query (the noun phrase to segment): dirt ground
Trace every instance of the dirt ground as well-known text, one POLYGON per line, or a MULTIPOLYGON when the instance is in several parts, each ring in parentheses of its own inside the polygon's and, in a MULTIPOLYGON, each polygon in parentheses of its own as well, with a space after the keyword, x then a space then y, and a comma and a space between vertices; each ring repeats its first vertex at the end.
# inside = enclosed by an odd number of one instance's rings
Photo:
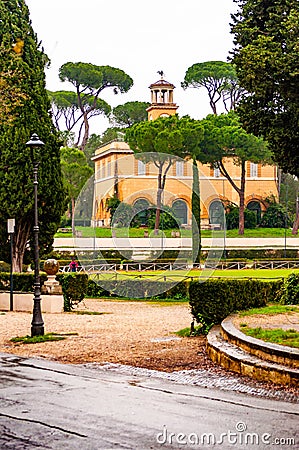
MULTIPOLYGON (((40 357, 64 363, 81 364, 92 362, 101 363, 116 363, 168 372, 196 369, 206 369, 215 374, 223 376, 229 373, 212 362, 206 355, 206 337, 200 336, 179 338, 175 332, 190 326, 192 319, 188 303, 156 303, 140 301, 115 301, 100 299, 86 299, 77 310, 86 311, 94 311, 102 314, 94 315, 79 315, 75 312, 56 314, 43 314, 45 333, 53 332, 67 335, 65 340, 32 344, 11 343, 10 338, 18 336, 25 336, 30 334, 32 313, 16 312, 0 313, 0 352, 16 354, 27 357, 40 357)), ((290 329, 298 319, 298 315, 290 315, 251 317, 247 316, 236 320, 236 326, 246 321, 250 325, 264 326, 265 322, 277 326, 279 316, 282 322, 290 321, 290 329)), ((259 382, 267 387, 268 383, 259 382)))
POLYGON ((107 362, 118 363, 171 372, 177 370, 203 368, 219 368, 207 358, 205 350, 205 338, 201 336, 180 338, 174 332, 190 326, 192 319, 188 303, 174 304, 166 303, 162 305, 139 301, 107 301, 100 299, 92 300, 86 299, 79 309, 84 310, 101 312, 101 315, 79 315, 74 312, 58 314, 43 314, 45 333, 77 333, 77 335, 68 335, 65 340, 35 344, 19 344, 10 342, 11 337, 30 335, 32 314, 20 312, 10 312, 0 315, 0 351, 25 356, 36 356, 66 363, 107 362))
POLYGON ((264 328, 266 329, 281 328, 285 330, 294 329, 299 332, 299 312, 290 312, 285 314, 269 315, 263 315, 257 314, 252 316, 248 316, 238 317, 234 319, 234 325, 242 331, 240 324, 245 324, 248 326, 253 328, 258 327, 264 328))

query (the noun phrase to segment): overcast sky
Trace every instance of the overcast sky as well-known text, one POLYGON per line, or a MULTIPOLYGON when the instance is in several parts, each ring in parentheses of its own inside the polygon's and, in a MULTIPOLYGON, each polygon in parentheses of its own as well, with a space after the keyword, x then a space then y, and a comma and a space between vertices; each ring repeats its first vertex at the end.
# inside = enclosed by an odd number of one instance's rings
MULTIPOLYGON (((186 70, 195 63, 216 60, 226 61, 232 46, 233 37, 230 32, 231 13, 237 8, 232 0, 152 0, 148 2, 141 0, 53 0, 49 1, 35 0, 25 0, 29 8, 33 28, 51 61, 51 68, 46 70, 47 89, 52 90, 72 90, 72 86, 59 81, 58 73, 61 65, 67 62, 86 62, 98 65, 108 65, 122 69, 134 79, 134 85, 128 93, 116 95, 109 89, 101 95, 112 107, 130 101, 150 101, 150 91, 147 86, 159 79, 158 70, 164 70, 165 79, 175 85, 174 100, 179 107, 178 112, 180 116, 188 114, 195 119, 201 119, 211 112, 207 95, 204 89, 188 89, 184 91, 181 86, 186 70)), ((94 119, 91 132, 100 133, 108 127, 108 122, 99 117, 94 119)))

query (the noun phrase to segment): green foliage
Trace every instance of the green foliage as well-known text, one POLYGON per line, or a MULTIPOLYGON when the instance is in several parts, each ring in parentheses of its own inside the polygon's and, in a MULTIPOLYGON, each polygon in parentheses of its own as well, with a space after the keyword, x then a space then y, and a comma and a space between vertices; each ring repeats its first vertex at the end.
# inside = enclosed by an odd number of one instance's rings
POLYGON ((113 197, 113 198, 109 199, 107 208, 110 212, 112 214, 111 227, 128 227, 136 225, 135 221, 136 213, 133 206, 124 202, 120 202, 117 198, 113 197))
MULTIPOLYGON (((24 272, 22 273, 13 273, 13 286, 15 292, 27 292, 25 293, 33 292, 34 280, 34 272, 24 272)), ((10 273, 0 272, 0 290, 8 291, 10 288, 10 273)), ((46 273, 40 273, 40 279, 42 285, 46 281, 47 277, 46 273)))
MULTIPOLYGON (((254 315, 268 315, 287 314, 291 313, 295 311, 299 311, 297 307, 285 305, 277 304, 273 304, 260 308, 252 308, 249 310, 240 312, 238 316, 242 317, 254 315)), ((279 293, 278 292, 277 297, 278 298, 279 297, 279 293)))
POLYGON ((120 69, 108 66, 99 66, 88 63, 79 62, 77 63, 67 62, 60 67, 59 74, 60 81, 66 82, 70 82, 76 90, 77 96, 77 102, 79 106, 81 114, 81 124, 84 129, 84 135, 80 144, 80 148, 84 150, 89 138, 89 126, 88 121, 90 117, 103 113, 108 114, 110 108, 106 103, 99 99, 100 93, 107 88, 112 88, 115 94, 127 92, 133 85, 133 81, 130 76, 120 69))
POLYGON ((284 281, 284 283, 281 290, 281 302, 286 305, 298 305, 299 303, 299 274, 292 273, 284 281))
POLYGON ((61 153, 61 167, 63 175, 64 183, 65 187, 67 191, 72 204, 71 213, 72 211, 72 230, 76 229, 75 228, 75 208, 76 200, 81 190, 87 181, 91 176, 93 172, 92 168, 88 165, 85 154, 81 150, 74 148, 62 147, 60 151, 61 153))
POLYGON ((107 298, 112 297, 135 298, 153 298, 162 300, 167 299, 172 299, 182 301, 188 299, 189 282, 183 281, 179 283, 165 282, 159 282, 135 279, 128 279, 119 281, 115 280, 111 281, 107 280, 102 280, 99 284, 92 280, 89 280, 88 285, 87 296, 94 298, 101 297, 107 298), (161 292, 160 294, 156 295, 156 292, 161 292))
MULTIPOLYGON (((230 206, 229 208, 229 212, 227 212, 226 217, 226 225, 228 230, 233 229, 237 229, 239 226, 239 208, 235 206, 230 206)), ((256 227, 257 223, 256 214, 252 211, 245 209, 244 214, 244 225, 246 229, 253 229, 256 227)))
POLYGON ((146 109, 151 105, 147 102, 131 101, 124 104, 119 105, 113 108, 112 117, 110 120, 115 126, 124 127, 129 127, 139 122, 147 120, 148 116, 146 109))
POLYGON ((281 345, 289 346, 295 348, 299 348, 299 334, 296 330, 292 329, 284 330, 280 328, 272 329, 264 329, 260 327, 255 328, 246 327, 242 328, 242 332, 249 336, 268 342, 275 343, 281 345))
POLYGON ((124 129, 123 128, 115 127, 112 127, 108 128, 102 133, 101 138, 101 144, 103 145, 114 140, 118 140, 124 133, 124 129))
POLYGON ((282 204, 278 203, 272 203, 267 209, 262 218, 260 225, 261 227, 270 228, 287 228, 291 225, 291 221, 286 209, 282 204))
POLYGON ((0 272, 10 272, 10 264, 3 261, 0 261, 0 272))
POLYGON ((81 273, 70 273, 68 274, 58 274, 56 277, 62 286, 62 289, 64 297, 64 311, 70 311, 76 307, 81 301, 83 301, 87 291, 88 283, 88 275, 81 273))
POLYGON ((235 47, 232 61, 235 65, 240 84, 250 94, 243 98, 238 110, 243 123, 247 130, 257 135, 263 135, 269 142, 274 153, 276 160, 286 173, 299 175, 299 113, 298 90, 299 79, 298 64, 299 11, 297 0, 274 0, 270 2, 251 0, 235 0, 240 9, 233 16, 232 30, 235 47))
POLYGON ((222 279, 212 280, 210 279, 203 283, 197 281, 191 282, 189 290, 190 305, 192 314, 198 323, 201 323, 208 328, 214 324, 218 324, 229 315, 235 312, 246 309, 263 306, 267 303, 275 300, 281 285, 281 281, 264 282, 259 280, 242 280, 222 279))
POLYGON ((206 61, 208 62, 196 63, 187 69, 184 80, 181 84, 184 89, 189 87, 196 88, 206 88, 209 98, 210 104, 213 114, 217 114, 217 103, 222 100, 226 110, 230 110, 234 109, 239 99, 243 92, 238 83, 235 69, 233 65, 229 63, 221 61, 206 61))
MULTIPOLYGON (((176 217, 171 207, 165 206, 163 206, 163 210, 161 211, 160 218, 160 230, 178 229, 180 227, 181 223, 180 219, 176 217)), ((156 212, 156 208, 150 208, 148 218, 147 225, 150 229, 154 229, 155 223, 156 212)))
MULTIPOLYGON (((21 271, 26 249, 33 248, 33 241, 30 237, 32 229, 34 216, 33 211, 34 198, 33 191, 33 163, 30 157, 30 150, 24 146, 34 131, 46 143, 40 155, 38 195, 39 205, 39 225, 40 233, 39 243, 41 255, 51 251, 54 237, 64 207, 65 193, 63 189, 59 152, 60 142, 51 120, 49 113, 50 106, 45 86, 45 77, 44 70, 48 60, 40 45, 32 28, 28 9, 24 0, 9 0, 0 3, 0 14, 1 18, 0 41, 1 72, 17 68, 19 74, 18 81, 18 88, 25 95, 21 105, 16 105, 14 122, 10 124, 0 121, 0 211, 1 221, 5 226, 7 218, 16 217, 14 256, 14 271, 21 271), (17 55, 13 49, 18 42, 24 42, 21 50, 17 55)), ((0 254, 6 250, 7 242, 7 232, 2 225, 0 230, 0 254)), ((10 83, 15 83, 14 77, 11 77, 10 83)))
POLYGON ((84 153, 86 157, 87 163, 94 171, 94 163, 91 159, 94 155, 97 148, 98 148, 103 144, 102 137, 98 135, 93 133, 93 135, 92 133, 88 139, 88 140, 84 149, 84 153))
POLYGON ((88 165, 85 154, 80 149, 65 147, 60 148, 61 160, 61 166, 65 184, 70 198, 77 198, 81 190, 88 179, 93 173, 92 168, 88 165))
POLYGON ((82 123, 84 114, 86 111, 86 118, 88 119, 93 116, 103 114, 107 116, 110 114, 111 108, 105 101, 92 95, 79 98, 76 92, 70 91, 59 91, 53 92, 47 91, 48 93, 51 104, 52 118, 57 129, 60 130, 61 119, 64 119, 64 124, 67 131, 71 132, 78 124, 82 123))
POLYGON ((203 129, 201 123, 186 116, 180 119, 176 115, 169 117, 161 117, 153 121, 140 122, 134 125, 130 128, 126 129, 125 138, 132 150, 137 154, 139 159, 144 162, 153 162, 158 169, 158 186, 157 193, 155 231, 159 228, 160 218, 160 213, 162 204, 161 199, 165 186, 167 174, 173 163, 179 157, 184 158, 191 155, 198 155, 203 134, 203 129))
POLYGON ((222 175, 226 178, 237 193, 239 197, 240 216, 239 223, 239 234, 244 234, 244 220, 246 176, 246 162, 249 161, 256 163, 267 163, 271 162, 271 153, 265 141, 245 131, 236 113, 232 111, 228 114, 214 115, 210 115, 202 121, 204 129, 204 138, 201 144, 201 151, 198 158, 202 163, 208 163, 219 168, 222 175), (238 185, 233 175, 228 172, 225 165, 225 159, 228 157, 233 158, 234 164, 240 166, 240 181, 238 185))
POLYGON ((54 333, 48 333, 46 334, 32 337, 28 335, 27 336, 19 337, 12 338, 10 341, 14 343, 33 344, 51 341, 56 341, 63 340, 67 337, 54 333))

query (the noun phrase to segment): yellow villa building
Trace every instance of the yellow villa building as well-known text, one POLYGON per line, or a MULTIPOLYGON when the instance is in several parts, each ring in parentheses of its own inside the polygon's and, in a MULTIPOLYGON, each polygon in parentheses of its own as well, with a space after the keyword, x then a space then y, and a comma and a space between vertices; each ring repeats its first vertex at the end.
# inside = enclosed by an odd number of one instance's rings
MULTIPOLYGON (((110 226, 110 215, 107 209, 107 201, 117 193, 119 200, 128 204, 137 206, 140 210, 146 210, 149 205, 156 205, 158 168, 152 163, 145 164, 136 158, 134 153, 124 141, 120 138, 104 145, 97 149, 92 159, 95 163, 94 199, 92 223, 96 226, 110 226)), ((239 204, 239 196, 227 179, 220 174, 219 169, 198 163, 201 195, 201 223, 204 228, 219 223, 219 206, 221 201, 239 204)), ((178 158, 172 165, 167 175, 165 189, 163 195, 163 205, 174 208, 183 225, 190 226, 191 222, 192 168, 192 163, 178 158)), ((257 214, 258 223, 266 207, 265 199, 271 196, 278 197, 277 175, 277 167, 273 165, 266 165, 256 164, 248 161, 246 168, 246 179, 245 206, 257 214)), ((151 104, 147 110, 148 114, 148 121, 176 114, 178 106, 173 102, 173 93, 175 86, 165 80, 161 74, 161 79, 150 85, 151 95, 151 104)), ((224 162, 228 172, 236 184, 240 185, 240 168, 234 164, 232 158, 224 162)))

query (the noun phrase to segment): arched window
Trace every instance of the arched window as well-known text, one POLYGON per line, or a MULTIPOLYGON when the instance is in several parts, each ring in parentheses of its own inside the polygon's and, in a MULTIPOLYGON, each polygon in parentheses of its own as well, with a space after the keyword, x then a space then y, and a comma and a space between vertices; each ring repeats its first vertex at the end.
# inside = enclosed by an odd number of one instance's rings
POLYGON ((209 207, 209 218, 210 224, 217 224, 221 225, 221 228, 223 228, 225 211, 224 212, 224 207, 221 201, 219 200, 213 200, 209 207))
POLYGON ((188 223, 187 216, 187 205, 185 201, 180 199, 176 200, 175 200, 172 205, 174 215, 180 220, 181 224, 186 224, 188 223))
POLYGON ((256 214, 257 224, 259 225, 261 221, 261 206, 259 202, 257 201, 250 201, 247 205, 247 209, 254 212, 256 214))
POLYGON ((139 220, 141 225, 147 225, 148 221, 149 211, 149 205, 150 207, 149 201, 143 198, 138 198, 134 203, 134 208, 137 212, 136 216, 137 216, 139 220))

